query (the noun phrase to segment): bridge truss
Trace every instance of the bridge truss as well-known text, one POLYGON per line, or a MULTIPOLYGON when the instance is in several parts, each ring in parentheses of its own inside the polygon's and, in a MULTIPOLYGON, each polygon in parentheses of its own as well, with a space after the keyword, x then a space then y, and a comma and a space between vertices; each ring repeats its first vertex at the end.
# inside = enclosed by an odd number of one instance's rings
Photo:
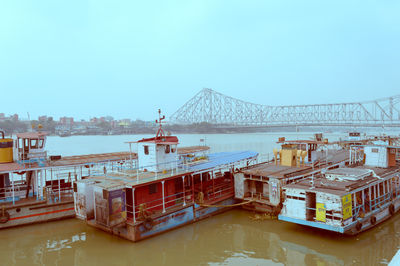
POLYGON ((198 93, 175 112, 170 118, 170 123, 179 124, 189 124, 205 122, 213 124, 243 126, 302 126, 324 125, 341 126, 355 125, 364 126, 400 126, 400 95, 371 101, 361 102, 329 104, 298 105, 288 106, 273 106, 256 104, 233 98, 215 91, 211 89, 205 88, 198 93))

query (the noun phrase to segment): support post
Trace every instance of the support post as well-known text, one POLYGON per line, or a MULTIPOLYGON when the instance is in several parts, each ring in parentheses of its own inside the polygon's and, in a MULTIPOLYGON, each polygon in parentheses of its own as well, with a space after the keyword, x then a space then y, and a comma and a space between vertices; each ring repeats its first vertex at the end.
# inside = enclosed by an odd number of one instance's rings
POLYGON ((362 203, 364 214, 366 212, 365 207, 364 192, 364 190, 362 190, 362 203))
POLYGON ((58 192, 59 196, 58 201, 61 202, 61 196, 60 181, 60 176, 58 173, 58 190, 59 194, 58 192))
POLYGON ((194 178, 192 174, 190 175, 191 179, 192 184, 191 182, 192 186, 192 202, 195 202, 195 193, 194 182, 194 178))
POLYGON ((12 182, 12 200, 14 206, 15 203, 15 192, 14 181, 14 177, 13 172, 10 172, 10 174, 12 182))
POLYGON ((369 203, 370 211, 372 211, 372 210, 371 201, 372 203, 371 196, 371 188, 369 185, 368 189, 369 203))
POLYGON ((134 223, 136 223, 135 210, 135 198, 134 196, 135 188, 132 188, 132 205, 133 215, 133 219, 134 223))
POLYGON ((130 154, 130 158, 131 168, 133 168, 132 153, 131 143, 129 143, 130 154))
POLYGON ((166 211, 165 206, 165 198, 164 183, 165 181, 160 182, 162 183, 162 191, 163 205, 163 213, 167 212, 166 211))
POLYGON ((35 173, 35 177, 34 181, 35 179, 36 194, 36 198, 38 201, 39 197, 39 181, 38 170, 36 170, 35 173))
POLYGON ((211 174, 212 180, 212 185, 213 199, 215 199, 215 189, 214 182, 215 174, 212 170, 211 174))
POLYGON ((186 206, 185 191, 185 176, 182 176, 183 191, 183 206, 186 206))

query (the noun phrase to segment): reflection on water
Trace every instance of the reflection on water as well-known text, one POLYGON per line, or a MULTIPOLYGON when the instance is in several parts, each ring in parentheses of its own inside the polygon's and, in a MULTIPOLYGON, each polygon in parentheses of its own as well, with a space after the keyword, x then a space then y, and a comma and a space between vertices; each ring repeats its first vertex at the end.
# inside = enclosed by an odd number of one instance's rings
MULTIPOLYGON (((248 264, 255 265, 369 265, 385 264, 390 261, 400 247, 400 214, 390 220, 373 229, 354 237, 350 237, 274 220, 254 221, 248 217, 253 214, 242 210, 234 210, 135 244, 87 226, 84 222, 73 219, 5 230, 0 232, 0 265, 168 265, 217 265, 221 264, 238 265, 248 264)), ((252 149, 262 153, 268 152, 277 136, 282 134, 236 134, 232 135, 208 135, 207 140, 214 151, 227 150, 252 149)), ((67 147, 60 146, 57 150, 66 151, 73 148, 81 154, 100 151, 85 152, 81 142, 67 137, 67 147)), ((186 145, 194 145, 204 135, 186 135, 180 139, 186 145)), ((87 143, 86 148, 95 147, 108 137, 101 136, 93 138, 93 143, 87 143)), ((106 148, 100 152, 109 152, 106 148)), ((298 135, 295 137, 311 137, 298 135)), ((62 138, 54 138, 50 140, 57 140, 62 138)))
POLYGON ((132 243, 107 234, 87 226, 81 221, 73 219, 50 223, 46 225, 35 225, 2 231, 0 238, 0 252, 2 260, 2 265, 54 265, 86 265, 90 264, 101 265, 140 265, 144 264, 163 265, 190 265, 207 264, 214 265, 219 264, 242 265, 246 263, 256 265, 375 265, 390 261, 399 247, 400 223, 400 214, 380 226, 355 237, 349 237, 273 220, 259 221, 254 221, 248 218, 251 213, 240 210, 233 210, 220 215, 138 243, 132 243))

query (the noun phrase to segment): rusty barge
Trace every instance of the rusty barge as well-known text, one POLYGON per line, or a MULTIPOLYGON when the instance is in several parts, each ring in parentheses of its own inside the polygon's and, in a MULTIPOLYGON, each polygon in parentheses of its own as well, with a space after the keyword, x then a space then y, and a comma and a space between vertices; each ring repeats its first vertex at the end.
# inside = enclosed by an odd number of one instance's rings
POLYGON ((162 129, 160 116, 160 127, 155 137, 144 139, 129 144, 136 144, 138 159, 138 168, 106 173, 100 176, 90 176, 75 183, 74 191, 75 199, 75 206, 77 217, 85 221, 89 225, 107 232, 135 242, 194 222, 227 210, 235 204, 233 176, 237 168, 249 165, 255 161, 258 155, 256 152, 247 151, 215 153, 206 155, 191 151, 183 156, 177 156, 178 137, 174 136, 166 136, 162 129))
MULTIPOLYGON (((135 169, 137 162, 137 154, 132 151, 71 156, 48 156, 45 147, 47 139, 47 134, 43 132, 31 132, 17 134, 15 139, 5 137, 4 132, 0 131, 1 135, 0 142, 0 229, 75 217, 75 213, 73 183, 89 176, 94 177, 109 172, 114 172, 123 169, 135 169)), ((209 148, 205 146, 182 147, 177 152, 181 157, 194 151, 206 152, 209 148)))
POLYGON ((392 146, 391 140, 387 143, 357 145, 351 146, 349 159, 347 167, 324 171, 310 178, 295 182, 284 187, 285 200, 282 211, 279 216, 280 220, 350 235, 354 235, 373 227, 394 215, 400 208, 400 146, 392 146))

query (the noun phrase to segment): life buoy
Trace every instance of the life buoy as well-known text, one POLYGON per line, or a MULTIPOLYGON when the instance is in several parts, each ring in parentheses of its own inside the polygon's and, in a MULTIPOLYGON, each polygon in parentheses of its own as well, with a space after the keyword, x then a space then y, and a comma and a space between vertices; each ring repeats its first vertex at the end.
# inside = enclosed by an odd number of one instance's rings
POLYGON ((361 222, 357 222, 356 226, 355 227, 357 231, 360 231, 362 227, 362 223, 361 222))
POLYGON ((6 211, 2 212, 2 213, 0 212, 1 215, 0 218, 0 223, 7 223, 9 221, 10 217, 9 213, 6 211))
POLYGON ((376 217, 374 216, 373 215, 370 219, 370 223, 373 225, 377 224, 376 223, 376 217))
POLYGON ((154 222, 152 218, 148 217, 143 221, 143 225, 146 230, 151 230, 153 227, 154 222))
POLYGON ((389 207, 389 211, 390 215, 394 215, 395 211, 395 208, 393 204, 390 204, 389 207))

